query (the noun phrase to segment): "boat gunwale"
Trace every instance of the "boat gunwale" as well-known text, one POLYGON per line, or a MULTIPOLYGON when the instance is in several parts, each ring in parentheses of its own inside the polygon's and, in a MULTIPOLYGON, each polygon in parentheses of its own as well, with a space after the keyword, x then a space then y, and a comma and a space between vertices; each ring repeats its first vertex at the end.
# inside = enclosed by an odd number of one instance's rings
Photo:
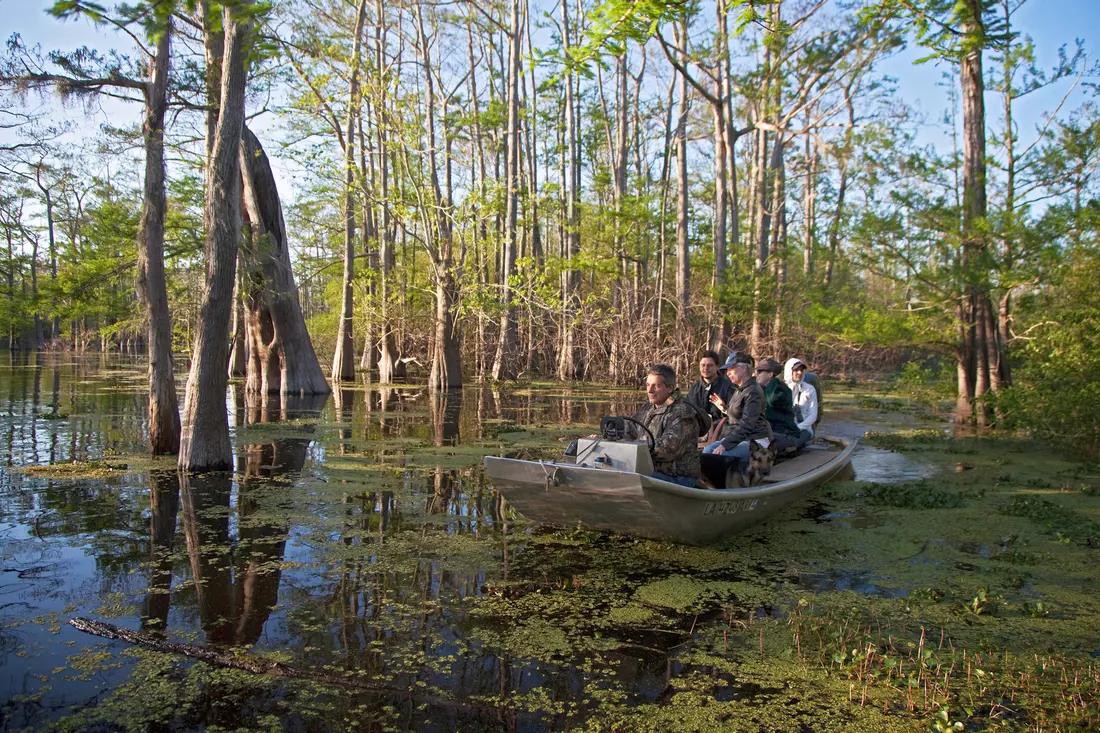
POLYGON ((784 481, 736 489, 712 489, 684 486, 640 473, 605 469, 551 461, 527 461, 496 456, 486 456, 486 460, 514 461, 547 467, 563 468, 571 472, 598 472, 605 475, 609 473, 638 478, 642 489, 655 490, 682 498, 703 501, 746 499, 758 499, 782 494, 815 481, 828 474, 834 473, 848 462, 859 441, 855 439, 829 438, 846 446, 831 460, 802 474, 784 481))

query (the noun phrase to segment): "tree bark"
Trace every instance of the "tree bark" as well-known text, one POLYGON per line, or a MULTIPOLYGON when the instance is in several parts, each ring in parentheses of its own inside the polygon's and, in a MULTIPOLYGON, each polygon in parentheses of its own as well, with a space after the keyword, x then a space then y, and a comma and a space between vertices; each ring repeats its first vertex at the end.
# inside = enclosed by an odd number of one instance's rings
POLYGON ((351 61, 345 138, 344 163, 344 259, 341 306, 331 377, 333 382, 354 380, 355 359, 353 321, 354 312, 353 285, 355 266, 356 219, 355 182, 356 123, 361 107, 359 80, 363 27, 365 22, 367 0, 360 0, 357 11, 353 35, 353 51, 351 61))
POLYGON ((223 12, 224 44, 218 113, 206 170, 206 198, 204 210, 206 281, 195 340, 183 411, 179 466, 184 470, 229 469, 232 464, 226 405, 228 338, 240 227, 240 173, 239 150, 244 120, 245 90, 252 21, 239 22, 228 7, 223 12))
POLYGON ((328 394, 331 390, 325 379, 304 322, 294 278, 284 220, 275 180, 266 155, 258 139, 246 126, 242 132, 240 150, 242 190, 249 231, 242 259, 246 266, 244 281, 249 344, 246 391, 251 394, 276 394, 292 396, 328 394))
POLYGON ((149 413, 149 450, 154 455, 174 455, 179 451, 181 426, 174 380, 171 319, 169 313, 164 264, 164 230, 167 205, 165 183, 164 135, 171 32, 170 18, 159 36, 151 70, 151 77, 145 93, 145 118, 143 126, 143 136, 146 152, 143 209, 138 234, 138 275, 137 290, 146 307, 148 345, 149 413))

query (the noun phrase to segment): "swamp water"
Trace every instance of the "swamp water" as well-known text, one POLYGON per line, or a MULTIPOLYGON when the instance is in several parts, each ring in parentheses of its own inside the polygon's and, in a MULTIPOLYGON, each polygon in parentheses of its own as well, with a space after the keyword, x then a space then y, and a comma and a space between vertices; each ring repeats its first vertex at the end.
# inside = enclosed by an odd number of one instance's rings
POLYGON ((694 548, 583 531, 549 530, 526 523, 494 494, 479 464, 484 454, 550 458, 559 454, 568 438, 592 431, 603 414, 629 414, 643 393, 554 386, 462 390, 433 398, 422 388, 357 387, 320 400, 247 404, 237 387, 228 397, 237 460, 234 472, 178 478, 173 463, 144 456, 145 372, 141 361, 35 355, 0 365, 0 435, 10 456, 0 478, 0 730, 617 730, 868 731, 925 729, 1098 730, 1100 505, 1098 469, 1061 459, 1041 445, 1008 438, 958 439, 904 411, 859 409, 857 396, 832 389, 823 431, 852 436, 875 430, 854 461, 858 480, 834 483, 755 530, 714 547, 694 548), (67 622, 83 616, 218 651, 227 662, 249 660, 253 672, 85 634, 67 622))

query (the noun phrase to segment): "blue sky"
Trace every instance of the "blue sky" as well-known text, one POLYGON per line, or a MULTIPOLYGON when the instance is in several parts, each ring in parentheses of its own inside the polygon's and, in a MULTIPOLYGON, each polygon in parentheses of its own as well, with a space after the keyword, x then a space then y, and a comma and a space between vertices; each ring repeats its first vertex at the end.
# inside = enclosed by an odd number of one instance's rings
MULTIPOLYGON (((1075 38, 1082 38, 1090 55, 1100 59, 1100 0, 1029 0, 1016 15, 1018 30, 1032 37, 1036 41, 1039 65, 1048 69, 1056 62, 1058 46, 1065 45, 1072 48, 1075 38)), ((28 44, 40 43, 45 50, 56 49, 69 50, 86 44, 104 50, 121 43, 118 34, 94 27, 86 21, 60 21, 45 13, 51 3, 44 0, 0 0, 0 34, 6 39, 12 32, 19 32, 28 44)), ((911 62, 922 54, 918 49, 911 48, 886 63, 883 70, 898 80, 900 95, 906 103, 923 111, 931 124, 941 119, 947 104, 947 94, 942 82, 945 66, 929 63, 917 66, 911 62)), ((1026 142, 1032 138, 1031 131, 1059 101, 1068 87, 1063 85, 1028 97, 1018 110, 1022 138, 1026 142)), ((140 119, 140 109, 118 105, 106 105, 96 115, 96 124, 109 121, 118 126, 140 119)), ((921 142, 939 144, 945 139, 943 130, 932 126, 921 132, 921 142)), ((996 125, 997 103, 991 96, 987 101, 987 118, 990 125, 996 125)), ((1071 110, 1085 97, 1079 89, 1066 105, 1071 110)), ((80 108, 68 113, 78 119, 84 113, 80 108)))
MULTIPOLYGON (((1016 31, 1031 38, 1035 42, 1038 66, 1049 71, 1057 62, 1059 47, 1065 45, 1069 54, 1074 52, 1075 40, 1080 37, 1092 62, 1100 58, 1100 0, 1030 0, 1017 12, 1014 21, 1016 31)), ((952 74, 951 79, 957 85, 957 75, 944 64, 927 63, 915 65, 914 61, 924 55, 923 49, 911 47, 882 67, 884 71, 898 80, 899 90, 903 99, 926 113, 929 123, 937 122, 948 106, 947 92, 942 83, 945 70, 952 74)), ((1016 109, 1022 141, 1028 142, 1034 136, 1027 134, 1052 111, 1071 85, 1063 82, 1029 96, 1016 109)), ((987 94, 987 125, 995 125, 1000 115, 1000 102, 987 94)), ((1062 107, 1064 111, 1076 107, 1084 97, 1084 90, 1079 87, 1062 107)), ((945 132, 929 129, 921 136, 924 142, 938 143, 946 136, 945 132)), ((987 72, 991 60, 987 57, 987 72)))

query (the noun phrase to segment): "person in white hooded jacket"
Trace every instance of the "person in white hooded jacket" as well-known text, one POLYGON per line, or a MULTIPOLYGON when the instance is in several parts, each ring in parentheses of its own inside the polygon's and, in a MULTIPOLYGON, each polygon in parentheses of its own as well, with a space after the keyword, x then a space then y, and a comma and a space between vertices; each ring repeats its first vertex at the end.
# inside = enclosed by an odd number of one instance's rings
POLYGON ((806 369, 805 363, 796 357, 787 360, 784 366, 784 380, 791 389, 796 413, 796 422, 802 434, 801 438, 803 442, 810 440, 814 434, 814 427, 818 417, 818 398, 816 390, 811 384, 804 380, 806 369))

